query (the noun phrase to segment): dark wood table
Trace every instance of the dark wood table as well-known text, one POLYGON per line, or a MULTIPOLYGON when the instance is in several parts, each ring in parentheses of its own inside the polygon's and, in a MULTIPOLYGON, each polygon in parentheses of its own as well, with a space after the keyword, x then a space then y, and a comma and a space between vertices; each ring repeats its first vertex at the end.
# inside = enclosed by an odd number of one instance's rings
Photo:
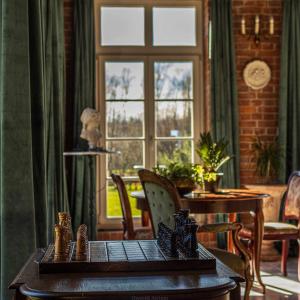
POLYGON ((39 274, 38 269, 38 263, 41 259, 44 253, 45 249, 37 249, 27 262, 11 284, 9 289, 14 289, 16 293, 15 300, 24 300, 28 297, 36 297, 42 299, 100 299, 108 300, 117 299, 121 300, 148 299, 183 299, 187 300, 192 299, 209 299, 222 300, 228 299, 228 295, 235 300, 240 299, 240 292, 239 283, 245 280, 223 264, 217 260, 217 266, 215 271, 188 271, 156 272, 148 272, 90 273, 69 273, 39 274))
MULTIPOLYGON (((249 192, 246 190, 231 189, 229 190, 225 190, 221 193, 216 194, 210 193, 191 193, 184 196, 181 200, 182 208, 186 208, 190 210, 191 213, 198 214, 207 214, 226 213, 230 214, 231 220, 232 222, 234 220, 233 216, 237 213, 248 212, 252 212, 254 219, 254 236, 255 236, 253 248, 253 265, 254 273, 258 282, 265 293, 265 286, 262 281, 260 274, 260 265, 261 249, 264 226, 263 203, 263 198, 270 196, 265 194, 260 194, 253 192, 249 192)), ((149 209, 143 190, 138 192, 132 192, 131 196, 137 199, 137 203, 136 207, 147 213, 149 209)))

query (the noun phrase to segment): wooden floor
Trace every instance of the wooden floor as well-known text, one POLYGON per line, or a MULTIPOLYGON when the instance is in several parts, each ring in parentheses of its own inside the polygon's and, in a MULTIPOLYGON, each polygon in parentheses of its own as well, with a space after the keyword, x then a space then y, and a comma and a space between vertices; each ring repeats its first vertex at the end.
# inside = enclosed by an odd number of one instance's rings
POLYGON ((261 300, 265 299, 276 300, 287 299, 300 300, 300 283, 297 278, 297 269, 298 263, 297 258, 290 258, 288 261, 288 277, 282 276, 280 272, 280 262, 263 262, 261 267, 262 271, 261 273, 263 282, 267 285, 267 290, 265 295, 262 294, 260 288, 254 287, 251 292, 250 297, 251 300, 261 300))

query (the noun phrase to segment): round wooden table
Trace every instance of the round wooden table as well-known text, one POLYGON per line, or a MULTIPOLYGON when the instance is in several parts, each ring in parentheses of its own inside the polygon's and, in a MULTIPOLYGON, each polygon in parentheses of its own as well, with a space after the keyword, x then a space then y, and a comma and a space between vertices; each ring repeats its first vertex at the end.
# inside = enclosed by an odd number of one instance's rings
MULTIPOLYGON (((235 213, 250 212, 253 214, 254 220, 254 232, 255 238, 253 242, 253 258, 254 263, 253 266, 257 281, 261 286, 265 293, 265 286, 262 281, 260 274, 260 263, 262 240, 264 228, 263 201, 264 197, 270 197, 266 194, 259 194, 254 192, 250 192, 246 190, 231 189, 229 190, 225 190, 221 193, 213 194, 215 193, 205 193, 195 192, 188 194, 181 198, 181 202, 182 208, 190 209, 190 213, 197 214, 209 214, 226 213, 231 214, 231 221, 233 221, 233 217, 235 213)), ((149 211, 149 207, 143 191, 133 192, 132 191, 131 196, 137 199, 136 207, 144 212, 144 213, 149 211)))

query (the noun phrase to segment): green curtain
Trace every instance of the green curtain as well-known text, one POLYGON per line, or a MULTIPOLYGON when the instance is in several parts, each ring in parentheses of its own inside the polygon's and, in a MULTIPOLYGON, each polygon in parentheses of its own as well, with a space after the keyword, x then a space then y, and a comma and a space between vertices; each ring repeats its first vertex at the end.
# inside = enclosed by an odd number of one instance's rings
MULTIPOLYGON (((95 104, 95 62, 94 19, 93 0, 75 0, 74 5, 74 22, 75 28, 74 47, 75 51, 74 60, 74 115, 73 119, 74 123, 73 130, 73 134, 74 148, 83 149, 87 149, 87 143, 80 138, 81 126, 80 117, 83 110, 87 107, 94 108, 95 104)), ((96 196, 95 192, 95 158, 89 157, 74 157, 72 168, 72 181, 70 207, 73 223, 74 231, 82 222, 88 226, 89 239, 95 240, 96 236, 96 217, 95 200, 96 196)))
POLYGON ((7 286, 36 247, 45 246, 52 238, 52 230, 58 210, 68 210, 63 163, 63 117, 64 95, 64 45, 63 4, 62 0, 2 0, 0 6, 0 157, 0 233, 1 299, 11 299, 7 286))
POLYGON ((286 183, 290 174, 295 170, 300 170, 300 138, 299 134, 300 130, 300 48, 300 0, 285 0, 283 3, 283 18, 282 35, 281 58, 280 92, 279 111, 279 144, 281 145, 283 154, 283 161, 282 166, 280 169, 280 180, 284 183, 286 183))
MULTIPOLYGON (((239 140, 238 105, 236 81, 235 49, 232 19, 232 5, 231 0, 211 0, 211 92, 211 124, 213 136, 217 139, 224 137, 229 141, 228 149, 228 153, 234 155, 233 159, 222 167, 222 171, 224 175, 222 179, 222 186, 231 188, 240 186, 239 178, 240 174, 239 165, 239 140)), ((218 236, 218 243, 219 247, 225 248, 226 240, 223 234, 218 236)), ((226 215, 217 214, 217 222, 227 222, 226 215)))

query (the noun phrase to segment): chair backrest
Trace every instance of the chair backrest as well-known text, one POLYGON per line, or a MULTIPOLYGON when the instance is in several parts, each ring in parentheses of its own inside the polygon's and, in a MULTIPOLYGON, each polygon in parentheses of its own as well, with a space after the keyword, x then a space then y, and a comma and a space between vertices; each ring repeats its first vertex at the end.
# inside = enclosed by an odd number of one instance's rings
POLYGON ((284 201, 285 201, 284 209, 283 214, 283 220, 292 219, 299 219, 300 215, 299 213, 300 211, 300 171, 294 171, 290 176, 288 182, 287 190, 284 201))
POLYGON ((124 182, 120 176, 115 174, 111 174, 112 179, 113 181, 116 185, 118 191, 123 217, 123 231, 124 239, 134 239, 134 229, 131 208, 127 191, 124 182))
POLYGON ((138 174, 140 179, 144 190, 146 199, 147 199, 150 211, 150 214, 154 237, 157 237, 158 229, 158 223, 162 222, 170 228, 174 229, 174 213, 178 211, 181 207, 180 197, 176 188, 174 184, 166 178, 158 175, 151 171, 144 169, 138 171, 138 174))

